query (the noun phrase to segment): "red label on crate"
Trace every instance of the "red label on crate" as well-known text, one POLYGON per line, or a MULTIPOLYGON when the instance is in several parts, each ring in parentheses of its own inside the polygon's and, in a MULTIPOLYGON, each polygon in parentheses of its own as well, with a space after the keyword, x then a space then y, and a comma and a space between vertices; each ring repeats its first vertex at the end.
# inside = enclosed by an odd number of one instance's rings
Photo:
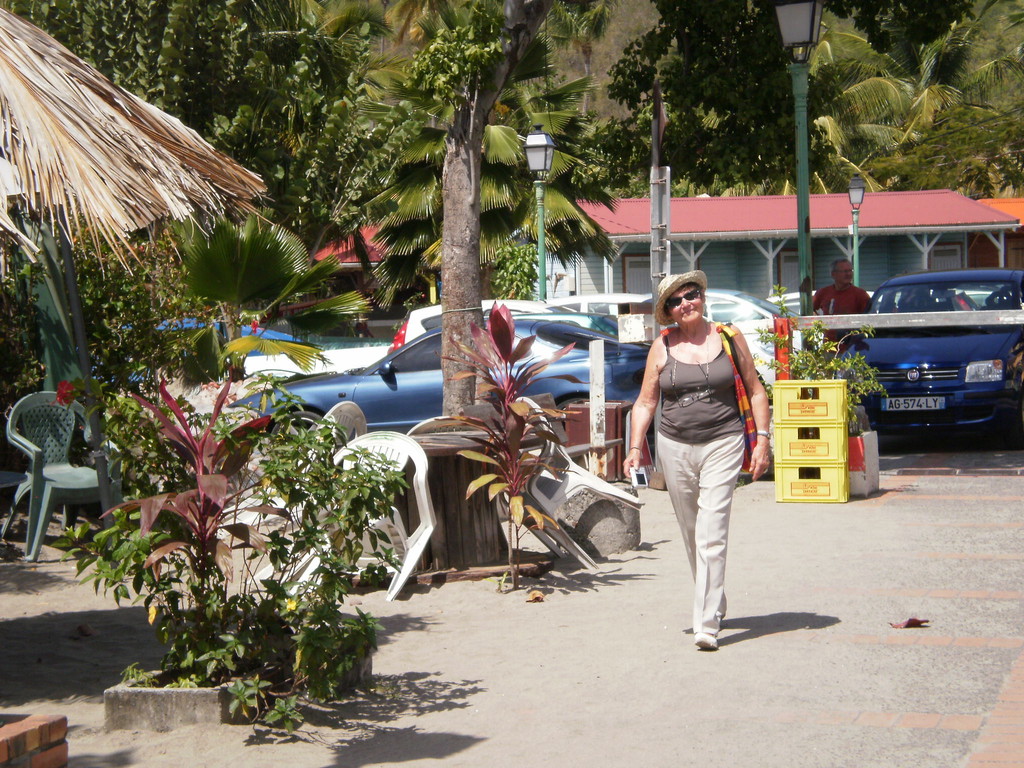
POLYGON ((823 401, 798 401, 788 403, 788 415, 791 417, 811 417, 818 416, 827 418, 829 414, 828 403, 823 401))
POLYGON ((790 487, 791 493, 794 497, 827 497, 831 495, 831 483, 827 481, 812 480, 814 481, 796 481, 792 482, 790 487))
POLYGON ((793 442, 789 444, 788 455, 795 457, 828 457, 829 453, 829 443, 821 441, 805 441, 803 442, 793 442))

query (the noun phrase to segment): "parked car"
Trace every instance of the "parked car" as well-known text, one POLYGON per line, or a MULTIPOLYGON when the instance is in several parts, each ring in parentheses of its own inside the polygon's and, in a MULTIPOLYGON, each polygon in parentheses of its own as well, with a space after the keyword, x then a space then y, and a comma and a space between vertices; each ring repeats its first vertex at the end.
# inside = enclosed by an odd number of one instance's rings
MULTIPOLYGON (((391 352, 396 350, 429 330, 440 327, 442 320, 442 307, 440 303, 412 310, 397 331, 390 347, 391 352)), ((545 302, 522 300, 504 300, 486 299, 481 304, 485 319, 496 302, 507 306, 512 314, 527 312, 537 313, 550 311, 550 307, 545 302)))
MULTIPOLYGON (((354 401, 365 413, 369 430, 395 430, 404 432, 422 420, 442 415, 441 330, 428 332, 360 372, 349 374, 329 374, 291 379, 281 385, 298 401, 298 409, 321 417, 340 400, 354 401)), ((577 345, 566 356, 554 362, 542 378, 526 390, 527 394, 551 393, 558 405, 589 398, 589 342, 603 340, 605 347, 605 394, 608 399, 634 401, 639 393, 648 351, 646 345, 619 343, 603 334, 565 323, 531 320, 516 323, 516 335, 521 338, 535 334, 534 358, 542 358, 571 343, 577 345), (575 375, 583 384, 549 377, 564 374, 575 375)), ((256 405, 259 397, 254 396, 237 401, 236 405, 256 405)))
POLYGON ((618 338, 618 323, 616 317, 604 314, 576 312, 568 311, 564 312, 552 311, 545 313, 530 313, 516 314, 515 318, 517 322, 532 320, 547 320, 551 322, 563 322, 618 338))
POLYGON ((864 404, 872 427, 880 433, 970 432, 1001 435, 1012 448, 1024 448, 1024 412, 1022 408, 1022 379, 1024 375, 1024 327, 1018 324, 972 325, 971 314, 981 309, 1020 310, 1024 270, 992 269, 912 273, 887 280, 875 291, 866 313, 877 315, 906 312, 956 312, 963 322, 953 326, 917 325, 893 328, 876 328, 876 336, 858 340, 853 349, 864 354, 868 362, 877 369, 886 394, 866 397, 864 404))
POLYGON ((611 315, 623 314, 629 309, 629 305, 638 305, 645 304, 649 307, 651 299, 651 294, 631 293, 603 293, 599 294, 584 294, 548 299, 547 303, 551 306, 558 308, 562 311, 570 311, 611 315))
MULTIPOLYGON (((389 352, 388 341, 350 337, 338 337, 333 343, 321 339, 314 342, 320 347, 324 362, 317 363, 309 373, 333 373, 359 370, 379 360, 389 352)), ((245 363, 246 374, 267 373, 277 375, 289 375, 302 372, 299 366, 285 355, 262 355, 252 354, 247 357, 245 363)))
MULTIPOLYGON (((766 383, 773 383, 775 376, 768 363, 774 356, 774 347, 761 341, 759 337, 759 330, 772 330, 774 317, 781 314, 779 307, 771 302, 739 291, 728 289, 707 289, 705 304, 705 315, 714 322, 731 323, 742 333, 755 358, 760 375, 766 383)), ((549 300, 549 305, 559 301, 558 307, 577 309, 588 312, 605 311, 601 307, 619 308, 628 305, 644 314, 651 314, 651 296, 644 294, 632 293, 586 295, 549 300)))

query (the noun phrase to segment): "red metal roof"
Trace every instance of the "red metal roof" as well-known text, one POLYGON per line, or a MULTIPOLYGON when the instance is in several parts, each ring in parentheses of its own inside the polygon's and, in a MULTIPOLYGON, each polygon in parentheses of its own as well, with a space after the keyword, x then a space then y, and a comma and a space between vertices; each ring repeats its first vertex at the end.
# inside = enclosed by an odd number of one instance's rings
MULTIPOLYGON (((859 229, 863 234, 902 233, 933 231, 1012 229, 1020 223, 1018 217, 949 190, 867 193, 860 209, 859 229)), ((674 239, 745 239, 751 237, 795 237, 797 216, 795 196, 755 196, 751 197, 713 197, 673 198, 671 202, 671 232, 674 239)), ((650 199, 619 199, 613 212, 598 204, 582 203, 583 209, 611 236, 649 236, 651 223, 650 199)), ((846 193, 810 195, 810 224, 815 235, 846 234, 852 222, 851 207, 846 193)))
MULTIPOLYGON (((360 265, 359 259, 353 247, 352 236, 330 241, 318 250, 314 256, 314 260, 319 261, 333 255, 342 264, 360 265)), ((371 264, 380 263, 383 248, 372 240, 379 229, 375 227, 365 227, 360 231, 366 243, 371 264)))

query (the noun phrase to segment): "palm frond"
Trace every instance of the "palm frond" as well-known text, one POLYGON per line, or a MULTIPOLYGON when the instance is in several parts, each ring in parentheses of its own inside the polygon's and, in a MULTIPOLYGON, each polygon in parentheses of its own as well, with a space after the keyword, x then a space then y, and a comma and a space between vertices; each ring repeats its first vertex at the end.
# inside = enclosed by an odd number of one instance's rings
POLYGON ((29 214, 48 219, 61 210, 74 227, 81 220, 101 233, 115 247, 125 242, 126 235, 165 217, 184 219, 194 216, 253 210, 252 201, 266 190, 259 178, 216 150, 180 122, 115 85, 38 28, 0 8, 0 153, 14 166, 22 181, 21 205, 29 214))

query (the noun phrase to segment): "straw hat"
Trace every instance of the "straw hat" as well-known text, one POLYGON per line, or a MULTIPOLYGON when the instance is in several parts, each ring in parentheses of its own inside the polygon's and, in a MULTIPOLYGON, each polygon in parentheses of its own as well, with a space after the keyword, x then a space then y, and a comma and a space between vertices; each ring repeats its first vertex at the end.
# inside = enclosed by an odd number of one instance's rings
POLYGON ((681 274, 669 275, 662 279, 658 288, 658 296, 655 308, 655 316, 658 323, 663 326, 667 326, 673 323, 670 313, 664 306, 666 300, 682 286, 690 284, 697 285, 703 293, 707 288, 707 276, 702 270, 694 270, 681 274))

